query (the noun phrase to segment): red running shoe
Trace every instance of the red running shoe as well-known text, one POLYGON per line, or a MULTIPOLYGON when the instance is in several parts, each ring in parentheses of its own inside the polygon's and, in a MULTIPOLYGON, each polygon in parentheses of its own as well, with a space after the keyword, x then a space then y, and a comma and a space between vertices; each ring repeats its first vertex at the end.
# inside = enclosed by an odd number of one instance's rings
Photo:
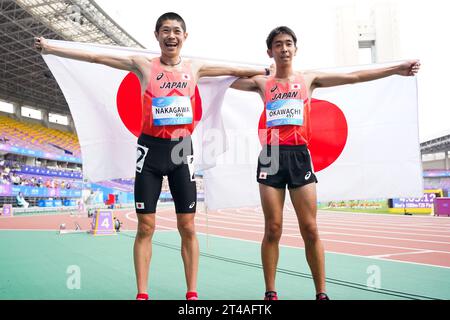
POLYGON ((146 293, 138 293, 136 297, 136 300, 148 300, 148 294, 146 293))
POLYGON ((278 300, 277 292, 273 291, 267 291, 265 294, 264 300, 278 300))
POLYGON ((198 296, 197 292, 187 292, 186 295, 186 300, 198 300, 198 296))

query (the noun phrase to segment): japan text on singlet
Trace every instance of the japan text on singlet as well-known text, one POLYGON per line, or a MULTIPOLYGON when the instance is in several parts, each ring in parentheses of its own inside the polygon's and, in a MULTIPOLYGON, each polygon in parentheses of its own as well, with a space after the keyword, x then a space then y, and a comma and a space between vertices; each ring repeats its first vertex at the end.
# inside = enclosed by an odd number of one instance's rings
POLYGON ((304 79, 300 74, 296 74, 293 81, 278 81, 274 77, 270 77, 266 83, 265 92, 264 110, 261 115, 259 125, 259 137, 262 144, 277 145, 297 145, 308 144, 310 136, 310 119, 309 115, 310 107, 308 94, 304 79))
POLYGON ((143 103, 142 132, 148 135, 161 138, 180 138, 192 134, 195 125, 196 101, 197 97, 195 80, 191 71, 191 66, 189 62, 182 61, 180 69, 169 71, 165 70, 158 58, 152 60, 150 79, 143 98, 143 103))

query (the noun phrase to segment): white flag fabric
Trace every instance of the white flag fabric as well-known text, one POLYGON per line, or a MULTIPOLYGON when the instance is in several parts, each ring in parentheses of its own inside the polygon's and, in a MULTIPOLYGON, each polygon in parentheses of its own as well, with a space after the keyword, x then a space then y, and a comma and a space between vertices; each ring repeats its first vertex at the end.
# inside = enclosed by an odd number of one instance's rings
MULTIPOLYGON (((402 197, 420 197, 423 193, 422 169, 418 129, 417 83, 414 77, 393 76, 375 81, 329 88, 316 89, 313 94, 313 101, 311 111, 312 133, 310 148, 313 162, 318 180, 317 188, 319 201, 370 199, 402 197)), ((261 148, 257 136, 258 121, 264 105, 259 96, 230 89, 226 94, 222 114, 226 130, 229 149, 217 159, 217 166, 206 171, 204 177, 205 201, 209 209, 250 206, 256 206, 260 204, 258 185, 256 178, 257 156, 261 148)), ((321 70, 325 72, 350 72, 358 70, 387 66, 387 63, 367 66, 321 70)))
MULTIPOLYGON (((336 200, 405 197, 421 197, 423 190, 423 184, 418 129, 417 83, 414 77, 393 76, 370 82, 315 90, 311 110, 312 136, 310 147, 313 162, 319 182, 317 186, 319 201, 336 200)), ((132 87, 130 73, 108 67, 44 54, 45 60, 61 88, 70 108, 81 147, 84 177, 93 182, 117 178, 135 177, 137 135, 140 119, 131 119, 140 107, 140 89, 136 78, 132 87)), ((202 118, 193 135, 196 168, 204 171, 205 204, 212 209, 260 205, 256 178, 257 159, 261 146, 258 139, 258 121, 263 108, 259 95, 227 88, 234 81, 233 77, 201 79, 199 86, 203 110, 202 118)), ((145 54, 151 57, 156 53, 145 50, 51 40, 60 46, 120 55, 145 54)), ((351 68, 322 70, 328 72, 349 72, 366 68, 376 68, 384 65, 372 65, 351 68)))

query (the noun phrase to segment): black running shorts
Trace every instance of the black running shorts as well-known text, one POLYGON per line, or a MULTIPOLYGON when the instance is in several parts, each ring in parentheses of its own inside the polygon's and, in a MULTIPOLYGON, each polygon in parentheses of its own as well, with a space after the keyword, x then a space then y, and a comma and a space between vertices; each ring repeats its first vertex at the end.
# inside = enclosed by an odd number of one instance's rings
POLYGON ((170 191, 175 204, 176 213, 194 213, 196 209, 197 195, 194 174, 192 143, 190 136, 173 140, 153 137, 142 133, 138 140, 136 171, 134 191, 136 213, 155 213, 157 204, 161 191, 163 176, 167 176, 169 184, 170 191))
POLYGON ((287 184, 289 189, 300 187, 310 183, 317 183, 317 179, 314 173, 309 152, 306 145, 296 145, 292 146, 288 145, 274 146, 267 145, 263 147, 258 158, 257 177, 257 182, 266 185, 278 188, 285 189, 287 184))

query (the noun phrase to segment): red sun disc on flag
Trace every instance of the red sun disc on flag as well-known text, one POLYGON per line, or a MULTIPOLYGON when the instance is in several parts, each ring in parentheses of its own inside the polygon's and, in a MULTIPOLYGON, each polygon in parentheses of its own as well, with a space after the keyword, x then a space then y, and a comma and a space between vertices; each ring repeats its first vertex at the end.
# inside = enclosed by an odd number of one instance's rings
POLYGON ((126 127, 131 133, 137 137, 141 134, 142 120, 142 112, 141 89, 140 82, 137 76, 133 73, 129 73, 122 81, 119 87, 116 100, 119 115, 122 121, 126 127))
POLYGON ((315 172, 320 171, 328 167, 338 159, 345 147, 348 135, 348 125, 344 114, 339 107, 327 101, 323 100, 311 99, 311 109, 310 113, 311 129, 312 133, 310 141, 309 148, 315 172))

